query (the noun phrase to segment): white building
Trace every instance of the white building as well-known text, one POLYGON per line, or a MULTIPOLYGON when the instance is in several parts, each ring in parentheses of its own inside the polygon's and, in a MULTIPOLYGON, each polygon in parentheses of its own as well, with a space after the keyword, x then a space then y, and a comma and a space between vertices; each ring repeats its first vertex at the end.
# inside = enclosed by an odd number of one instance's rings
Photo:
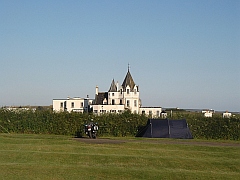
POLYGON ((145 114, 147 116, 151 116, 149 117, 156 118, 161 117, 161 112, 162 108, 160 107, 141 107, 140 110, 140 114, 145 114))
POLYGON ((125 110, 129 110, 133 113, 140 114, 145 114, 152 117, 160 117, 160 112, 161 114, 162 108, 160 107, 141 107, 141 103, 139 90, 139 86, 136 85, 133 79, 129 70, 128 68, 128 71, 123 82, 121 86, 119 87, 118 83, 115 83, 114 79, 113 79, 109 89, 107 92, 99 92, 99 89, 97 85, 96 88, 95 99, 93 102, 92 108, 94 113, 98 114, 105 113, 120 113, 124 111, 125 110))
POLYGON ((67 99, 53 99, 53 111, 64 111, 73 112, 71 111, 78 112, 88 112, 89 104, 90 106, 93 100, 91 100, 88 98, 82 98, 78 97, 72 98, 68 97, 67 99))
POLYGON ((109 90, 106 92, 99 92, 99 87, 96 85, 95 98, 93 101, 88 98, 84 99, 85 98, 77 98, 57 99, 53 99, 53 111, 65 111, 72 112, 70 111, 84 112, 88 112, 90 109, 93 113, 97 114, 108 113, 121 113, 126 110, 130 110, 132 113, 141 114, 145 114, 151 117, 161 117, 162 107, 141 107, 141 103, 139 90, 139 86, 136 85, 128 68, 128 71, 123 82, 121 86, 117 83, 116 84, 113 78, 109 90))
POLYGON ((229 118, 233 115, 227 111, 224 113, 223 114, 223 118, 229 118))
POLYGON ((204 111, 203 114, 204 112, 204 117, 212 117, 213 113, 212 111, 204 111))

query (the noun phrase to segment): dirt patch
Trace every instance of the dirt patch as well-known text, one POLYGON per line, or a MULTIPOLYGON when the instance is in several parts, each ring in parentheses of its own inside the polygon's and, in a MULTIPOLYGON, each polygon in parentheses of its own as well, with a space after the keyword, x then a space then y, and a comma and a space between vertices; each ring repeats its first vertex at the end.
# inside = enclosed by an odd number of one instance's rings
POLYGON ((198 142, 191 140, 183 140, 175 139, 177 140, 172 139, 168 140, 158 139, 150 139, 146 138, 140 139, 135 140, 134 138, 133 140, 127 139, 126 140, 120 139, 122 140, 115 139, 99 138, 95 139, 85 138, 73 138, 76 140, 80 142, 82 142, 90 144, 118 144, 130 142, 135 143, 144 143, 163 144, 178 144, 189 145, 208 146, 224 146, 235 147, 239 147, 240 149, 240 143, 218 142, 209 142, 201 141, 203 142, 198 142))

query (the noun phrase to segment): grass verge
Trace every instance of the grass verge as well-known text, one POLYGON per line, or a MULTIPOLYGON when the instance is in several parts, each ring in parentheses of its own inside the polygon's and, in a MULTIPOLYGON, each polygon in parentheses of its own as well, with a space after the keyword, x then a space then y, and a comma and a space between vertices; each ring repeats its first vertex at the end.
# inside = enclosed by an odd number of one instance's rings
MULTIPOLYGON (((201 140, 183 140, 186 141, 191 141, 196 143, 184 144, 179 144, 180 140, 168 139, 141 140, 132 138, 128 139, 122 143, 88 143, 79 141, 67 136, 45 135, 7 134, 0 134, 0 171, 1 179, 96 179, 238 179, 240 176, 240 146, 205 145, 206 139, 203 144, 195 144, 201 140)), ((225 143, 224 140, 216 143, 225 143)), ((212 140, 208 142, 214 143, 212 140)))

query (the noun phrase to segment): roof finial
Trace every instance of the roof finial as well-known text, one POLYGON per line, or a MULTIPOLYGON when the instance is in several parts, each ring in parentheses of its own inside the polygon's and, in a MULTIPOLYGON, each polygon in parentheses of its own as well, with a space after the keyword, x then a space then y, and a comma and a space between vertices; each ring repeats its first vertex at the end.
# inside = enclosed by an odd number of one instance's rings
POLYGON ((130 68, 130 64, 128 62, 128 72, 130 68))

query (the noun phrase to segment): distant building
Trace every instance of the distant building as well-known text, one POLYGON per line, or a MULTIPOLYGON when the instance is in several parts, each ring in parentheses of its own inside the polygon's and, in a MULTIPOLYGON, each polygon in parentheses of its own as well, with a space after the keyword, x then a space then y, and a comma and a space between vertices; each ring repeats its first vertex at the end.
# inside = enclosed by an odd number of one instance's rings
POLYGON ((167 112, 166 111, 162 111, 161 114, 161 118, 163 119, 167 118, 167 112))
POLYGON ((224 113, 223 114, 223 118, 229 118, 233 115, 227 111, 224 113))
POLYGON ((96 86, 95 93, 95 98, 91 100, 89 98, 83 99, 85 98, 77 98, 57 99, 53 99, 53 111, 67 111, 72 112, 70 111, 84 112, 91 111, 96 114, 109 113, 121 113, 126 110, 128 110, 133 113, 140 114, 144 114, 148 116, 155 117, 160 117, 162 111, 162 107, 142 107, 141 102, 139 88, 140 87, 135 84, 128 67, 128 71, 123 82, 121 86, 119 86, 118 81, 116 84, 113 78, 109 90, 103 92, 99 92, 99 88, 100 87, 96 86))
POLYGON ((215 110, 211 109, 209 110, 202 110, 202 113, 207 113, 205 112, 210 113, 215 113, 215 110))
POLYGON ((16 107, 18 106, 6 106, 2 108, 10 111, 27 111, 32 110, 30 111, 34 111, 37 109, 34 107, 29 107, 31 106, 27 107, 28 106, 24 107, 26 106, 21 107, 23 106, 16 107))
POLYGON ((161 117, 161 113, 162 109, 161 107, 141 107, 140 110, 141 111, 140 114, 145 114, 145 115, 150 117, 152 118, 156 118, 161 117))
POLYGON ((96 88, 95 99, 93 102, 92 108, 94 113, 98 114, 105 113, 120 113, 124 111, 125 110, 129 110, 133 113, 140 114, 146 114, 147 116, 156 117, 160 117, 160 112, 161 114, 162 108, 160 107, 141 107, 141 101, 140 97, 139 86, 136 85, 133 79, 129 70, 128 68, 128 71, 123 82, 121 86, 120 87, 118 83, 115 83, 114 79, 113 79, 109 89, 107 92, 99 92, 99 89, 97 85, 96 88))
POLYGON ((204 117, 212 117, 213 113, 213 111, 207 110, 206 111, 202 111, 202 112, 204 115, 204 117))
POLYGON ((92 100, 88 98, 82 98, 78 97, 72 98, 68 97, 67 99, 53 99, 53 111, 58 111, 79 112, 83 113, 84 112, 88 112, 89 110, 89 105, 91 105, 93 100, 92 100))

